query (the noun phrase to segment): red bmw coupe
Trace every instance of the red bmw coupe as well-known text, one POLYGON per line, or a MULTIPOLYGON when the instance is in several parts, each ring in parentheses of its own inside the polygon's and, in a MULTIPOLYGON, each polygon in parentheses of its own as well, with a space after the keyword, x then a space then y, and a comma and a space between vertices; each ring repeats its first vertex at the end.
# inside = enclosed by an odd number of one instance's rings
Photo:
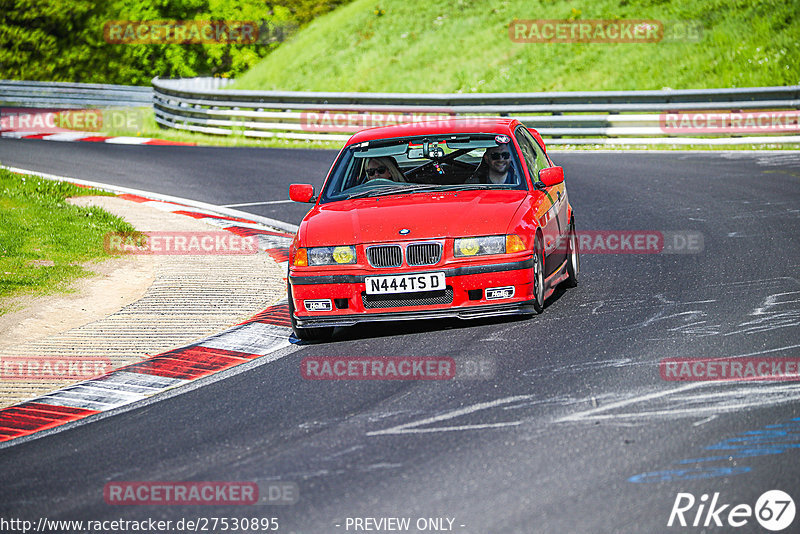
POLYGON ((538 133, 512 118, 464 118, 366 129, 353 135, 340 152, 318 196, 309 184, 291 184, 288 197, 297 202, 314 202, 314 206, 301 223, 289 252, 288 293, 291 319, 295 336, 306 341, 329 338, 335 326, 347 326, 366 321, 425 319, 443 317, 475 318, 511 314, 538 314, 559 283, 575 287, 580 269, 572 207, 569 203, 562 168, 554 166, 538 133))

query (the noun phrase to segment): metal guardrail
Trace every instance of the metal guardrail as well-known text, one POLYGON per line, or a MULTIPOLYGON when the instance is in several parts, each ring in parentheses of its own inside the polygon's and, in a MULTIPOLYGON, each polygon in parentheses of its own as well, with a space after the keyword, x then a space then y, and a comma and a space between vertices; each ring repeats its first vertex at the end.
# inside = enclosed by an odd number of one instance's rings
POLYGON ((150 87, 54 82, 0 81, 0 106, 13 107, 65 108, 153 106, 156 122, 164 127, 220 135, 242 134, 250 137, 342 141, 355 131, 369 126, 441 117, 513 116, 548 138, 548 144, 709 144, 800 143, 800 129, 796 116, 793 130, 763 134, 743 133, 695 134, 691 131, 664 131, 664 114, 672 112, 731 112, 788 111, 796 114, 800 107, 800 86, 727 89, 643 91, 451 94, 300 92, 223 90, 232 80, 216 78, 165 80, 155 78, 150 87))
POLYGON ((90 107, 133 107, 150 106, 153 101, 153 91, 152 87, 54 82, 41 82, 0 80, 0 106, 71 109, 80 109, 90 107))
POLYGON ((800 135, 752 135, 723 133, 721 137, 686 137, 690 133, 665 132, 663 114, 671 112, 715 112, 777 110, 800 110, 800 86, 729 89, 638 91, 471 94, 350 93, 223 90, 197 87, 205 80, 163 80, 153 79, 155 120, 164 127, 221 135, 240 134, 252 137, 343 141, 359 129, 384 123, 405 122, 433 117, 512 116, 550 138, 547 144, 665 144, 739 144, 759 142, 800 142, 800 135))

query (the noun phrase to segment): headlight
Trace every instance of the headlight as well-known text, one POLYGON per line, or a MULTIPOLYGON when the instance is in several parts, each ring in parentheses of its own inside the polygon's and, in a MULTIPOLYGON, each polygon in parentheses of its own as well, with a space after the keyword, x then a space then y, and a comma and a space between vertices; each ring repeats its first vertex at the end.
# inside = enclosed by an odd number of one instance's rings
POLYGON ((525 246, 521 237, 514 234, 508 235, 460 238, 454 239, 454 255, 457 257, 466 257, 519 252, 525 250, 525 246))
POLYGON ((454 240, 454 252, 456 257, 467 257, 479 255, 501 254, 505 253, 506 247, 505 248, 506 240, 505 236, 487 236, 483 237, 458 238, 454 240))
POLYGON ((316 247, 307 249, 308 261, 309 265, 356 264, 356 254, 354 246, 338 246, 336 247, 316 247))

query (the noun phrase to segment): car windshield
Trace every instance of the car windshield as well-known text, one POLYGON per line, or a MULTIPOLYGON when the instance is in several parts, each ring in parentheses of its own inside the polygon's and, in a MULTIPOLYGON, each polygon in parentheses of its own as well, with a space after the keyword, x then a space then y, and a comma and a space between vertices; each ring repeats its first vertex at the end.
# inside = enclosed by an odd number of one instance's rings
POLYGON ((418 136, 371 141, 354 145, 343 152, 322 194, 322 202, 420 192, 478 189, 527 189, 516 151, 509 136, 481 133, 418 136))

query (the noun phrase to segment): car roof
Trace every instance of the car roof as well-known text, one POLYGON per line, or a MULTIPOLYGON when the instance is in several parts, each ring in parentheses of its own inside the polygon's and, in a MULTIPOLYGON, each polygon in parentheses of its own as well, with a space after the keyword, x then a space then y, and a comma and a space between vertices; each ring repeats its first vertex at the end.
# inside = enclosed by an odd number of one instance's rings
POLYGON ((348 140, 347 145, 373 140, 424 135, 434 135, 454 133, 492 133, 513 135, 513 130, 520 121, 511 118, 483 117, 474 117, 472 118, 458 118, 428 121, 424 121, 372 128, 359 131, 348 140))

